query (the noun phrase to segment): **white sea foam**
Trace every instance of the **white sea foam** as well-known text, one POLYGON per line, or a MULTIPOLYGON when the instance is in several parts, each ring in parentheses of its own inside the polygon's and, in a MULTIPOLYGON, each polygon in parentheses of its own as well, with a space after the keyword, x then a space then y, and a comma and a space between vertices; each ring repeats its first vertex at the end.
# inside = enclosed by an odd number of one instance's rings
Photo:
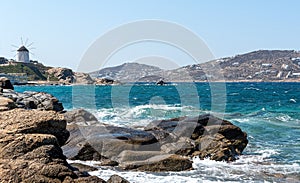
POLYGON ((253 87, 245 87, 244 90, 250 90, 263 91, 261 89, 253 87))
POLYGON ((82 163, 86 165, 97 167, 98 171, 88 172, 92 175, 95 175, 107 181, 112 174, 117 174, 134 183, 144 182, 163 183, 182 183, 189 182, 187 183, 214 182, 263 182, 261 181, 270 182, 283 182, 286 180, 297 182, 299 179, 298 172, 300 172, 300 166, 298 163, 288 164, 275 164, 275 163, 266 161, 266 158, 278 153, 277 151, 270 149, 266 149, 264 150, 258 150, 256 155, 246 155, 240 156, 238 160, 231 163, 215 161, 207 159, 201 160, 197 157, 193 159, 193 166, 194 170, 190 171, 176 172, 152 173, 129 171, 121 171, 113 168, 94 166, 98 162, 92 161, 74 161, 68 160, 69 163, 82 163))
POLYGON ((105 108, 95 111, 90 111, 97 117, 100 122, 121 126, 145 126, 154 120, 168 119, 173 117, 186 116, 195 116, 205 112, 191 106, 181 106, 180 104, 170 105, 160 105, 148 104, 146 105, 141 105, 129 108, 130 107, 121 107, 111 108, 105 109, 105 108))
MULTIPOLYGON (((95 166, 96 162, 82 162, 83 163, 98 168, 98 171, 89 172, 89 174, 97 176, 107 181, 111 175, 117 174, 134 183, 146 182, 161 183, 190 183, 213 182, 285 182, 299 182, 300 180, 299 174, 300 170, 300 166, 299 163, 285 164, 279 164, 265 160, 277 151, 267 150, 265 151, 261 151, 262 155, 243 155, 236 161, 231 163, 219 162, 207 159, 201 160, 198 158, 193 158, 193 166, 194 170, 189 171, 177 172, 152 173, 146 172, 123 171, 108 167, 103 167, 95 166)), ((76 161, 77 163, 81 162, 76 161)))

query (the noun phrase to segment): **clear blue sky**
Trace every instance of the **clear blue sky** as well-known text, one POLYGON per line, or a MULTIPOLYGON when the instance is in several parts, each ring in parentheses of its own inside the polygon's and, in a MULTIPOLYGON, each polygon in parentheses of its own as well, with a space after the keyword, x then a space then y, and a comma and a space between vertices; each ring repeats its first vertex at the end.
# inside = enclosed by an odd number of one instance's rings
MULTIPOLYGON (((147 0, 86 0, 47 0, 43 1, 37 0, 8 0, 0 2, 1 13, 0 20, 1 25, 0 32, 0 56, 11 58, 16 54, 10 51, 14 49, 11 44, 20 45, 20 37, 29 38, 29 42, 34 42, 34 53, 31 57, 47 65, 68 67, 76 70, 82 56, 90 45, 99 37, 109 30, 122 24, 143 19, 156 19, 175 22, 191 30, 204 40, 216 57, 223 57, 260 49, 289 49, 300 50, 300 1, 294 0, 253 0, 249 1, 237 0, 209 0, 205 1, 195 0, 147 0)), ((185 65, 190 63, 186 62, 181 63, 185 65)))

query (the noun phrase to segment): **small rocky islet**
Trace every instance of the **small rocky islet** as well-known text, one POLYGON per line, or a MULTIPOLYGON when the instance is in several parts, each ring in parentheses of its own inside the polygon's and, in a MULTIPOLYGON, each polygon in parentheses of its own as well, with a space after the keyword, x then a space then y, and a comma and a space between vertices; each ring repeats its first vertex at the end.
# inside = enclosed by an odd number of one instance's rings
MULTIPOLYGON (((207 158, 218 161, 234 161, 242 153, 248 142, 246 133, 228 121, 216 117, 210 114, 201 115, 196 117, 183 117, 165 120, 154 121, 142 128, 128 128, 109 125, 100 122, 90 113, 82 109, 78 109, 70 111, 64 111, 62 104, 50 94, 39 92, 30 92, 18 93, 13 90, 13 85, 9 86, 9 81, 1 79, 0 108, 0 182, 106 182, 101 178, 87 174, 97 169, 79 164, 69 164, 66 160, 93 160, 99 162, 99 166, 109 166, 119 168, 123 170, 159 172, 166 171, 187 171, 192 169, 192 157, 198 157, 202 159, 207 158)), ((124 178, 113 174, 107 182, 128 182, 124 178)))

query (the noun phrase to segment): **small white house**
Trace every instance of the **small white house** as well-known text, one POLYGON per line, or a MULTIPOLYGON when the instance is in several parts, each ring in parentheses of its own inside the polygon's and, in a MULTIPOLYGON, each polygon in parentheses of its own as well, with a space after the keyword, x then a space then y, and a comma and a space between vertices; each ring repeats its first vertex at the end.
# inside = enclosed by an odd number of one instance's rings
POLYGON ((25 46, 21 46, 17 51, 17 56, 16 61, 19 62, 29 63, 30 62, 29 57, 29 51, 25 46))

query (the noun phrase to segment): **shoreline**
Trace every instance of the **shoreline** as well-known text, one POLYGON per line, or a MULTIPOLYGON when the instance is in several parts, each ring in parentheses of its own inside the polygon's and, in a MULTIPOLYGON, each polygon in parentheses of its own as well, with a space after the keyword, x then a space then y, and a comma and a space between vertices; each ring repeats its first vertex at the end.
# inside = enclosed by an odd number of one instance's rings
MULTIPOLYGON (((298 80, 222 80, 202 81, 166 81, 167 84, 166 85, 174 83, 300 83, 300 79, 296 79, 298 80)), ((154 84, 157 82, 138 81, 140 82, 129 82, 117 84, 85 84, 75 83, 71 83, 65 84, 67 83, 53 82, 36 81, 32 81, 28 83, 24 83, 14 84, 14 86, 59 86, 65 86, 92 85, 98 86, 117 85, 124 85, 136 83, 141 84, 154 84)))

